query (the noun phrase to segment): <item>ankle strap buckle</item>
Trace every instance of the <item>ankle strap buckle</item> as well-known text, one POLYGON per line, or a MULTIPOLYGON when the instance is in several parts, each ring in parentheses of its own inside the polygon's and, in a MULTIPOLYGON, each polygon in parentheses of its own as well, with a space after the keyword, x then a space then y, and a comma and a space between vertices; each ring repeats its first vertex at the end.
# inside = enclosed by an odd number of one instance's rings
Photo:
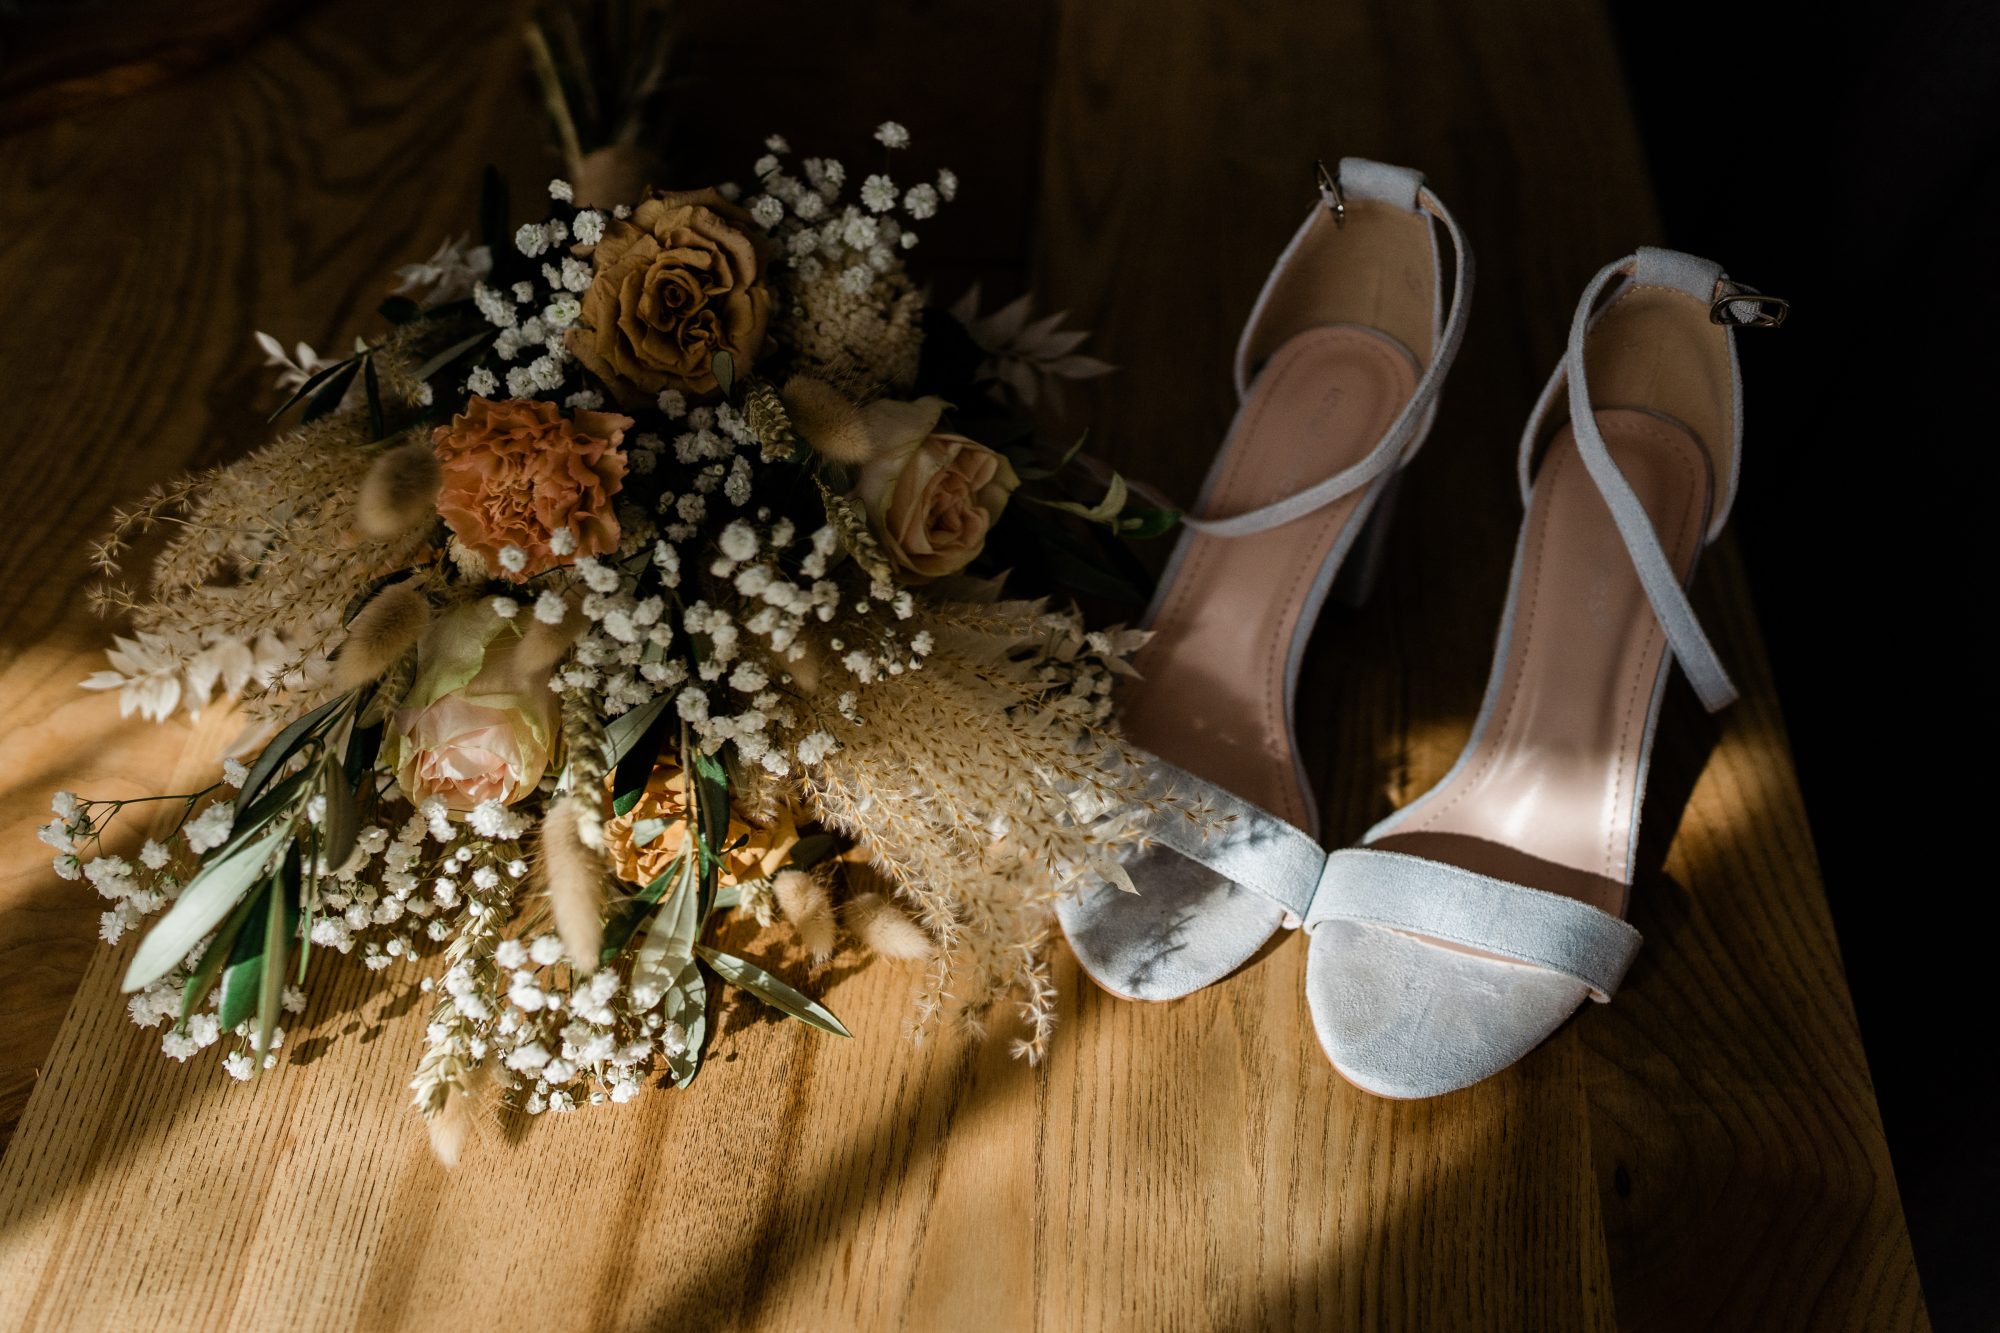
POLYGON ((1710 306, 1709 315, 1711 322, 1733 328, 1775 328, 1784 325, 1789 314, 1790 304, 1785 298, 1740 288, 1717 297, 1710 306))
POLYGON ((1323 202, 1332 213, 1336 228, 1344 228, 1345 218, 1344 198, 1339 189, 1336 177, 1322 159, 1315 162, 1315 181, 1323 202))

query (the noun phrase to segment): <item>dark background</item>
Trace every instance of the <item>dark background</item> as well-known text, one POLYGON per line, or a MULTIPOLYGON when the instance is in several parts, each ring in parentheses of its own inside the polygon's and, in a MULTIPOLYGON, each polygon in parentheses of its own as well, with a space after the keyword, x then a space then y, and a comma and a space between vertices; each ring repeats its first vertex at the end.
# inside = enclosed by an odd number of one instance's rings
POLYGON ((2000 135, 2000 4, 1970 0, 1897 6, 1820 6, 1618 0, 1611 8, 1670 246, 1717 258, 1734 277, 1795 302, 1783 330, 1742 336, 1747 445, 1737 524, 1818 848, 1929 1307, 1938 1330, 2000 1327, 2000 1156, 1992 1144, 1996 1057, 1987 1037, 1994 985, 1976 926, 1995 877, 1976 846, 1993 819, 1978 759, 1991 730, 1983 593, 1976 590, 1987 465, 1997 435, 1980 404, 1994 378, 2000 135))

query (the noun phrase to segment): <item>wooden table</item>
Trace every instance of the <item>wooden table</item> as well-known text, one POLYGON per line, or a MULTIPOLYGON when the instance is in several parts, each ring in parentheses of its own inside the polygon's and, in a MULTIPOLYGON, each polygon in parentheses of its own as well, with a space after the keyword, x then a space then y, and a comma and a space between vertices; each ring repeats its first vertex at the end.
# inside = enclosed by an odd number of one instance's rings
MULTIPOLYGON (((1669 714, 1636 922, 1649 941, 1616 1004, 1590 1009, 1516 1068, 1467 1092, 1415 1105, 1369 1099, 1334 1076, 1310 1035, 1296 938, 1223 985, 1168 1007, 1109 1001, 1063 966, 1067 1021, 1048 1064, 1027 1069, 994 1044, 909 1046, 898 1033, 909 979, 882 965, 839 980, 829 997, 859 1038, 838 1043, 789 1024, 731 1025, 696 1088, 490 1134, 455 1174, 434 1164, 402 1090, 421 1040, 412 982, 387 996, 357 968, 323 974, 288 1063, 245 1090, 207 1059, 174 1067, 126 1019, 87 889, 54 880, 32 833, 55 786, 128 794, 198 775, 228 728, 121 724, 113 700, 76 691, 107 633, 82 610, 83 548, 113 505, 177 471, 257 442, 255 326, 331 344, 365 326, 385 272, 469 223, 476 164, 495 157, 532 185, 547 176, 506 17, 480 5, 341 0, 197 77, 0 140, 0 337, 13 468, 0 568, 0 1092, 20 1122, 0 1172, 0 1324, 10 1327, 1059 1328, 1924 1328, 1924 1309, 1811 844, 1738 561, 1726 542, 1698 597, 1747 695, 1718 725, 1669 714)), ((838 100, 828 125, 900 116, 953 152, 988 237, 1032 232, 1034 282, 1125 368, 1077 403, 1111 459, 1187 496, 1230 414, 1226 353, 1264 271, 1308 204, 1311 158, 1350 152, 1422 164, 1468 228, 1480 262, 1474 323, 1431 445, 1411 476, 1387 585, 1366 613, 1329 615, 1301 694, 1301 723, 1331 838, 1348 838, 1434 780, 1458 749, 1477 703, 1515 522, 1510 446, 1589 272, 1657 231, 1606 22, 1590 0, 1519 7, 1270 0, 1185 14, 1151 0, 1049 0, 1015 9, 944 0, 914 16, 842 21, 767 2, 708 19, 710 50, 778 50, 728 96, 700 96, 728 140, 819 123, 745 114, 763 76, 783 107, 838 100), (898 87, 941 90, 947 113, 894 98, 898 87), (988 155, 1005 189, 974 192, 988 155), (847 48, 801 45, 815 23, 847 48)))

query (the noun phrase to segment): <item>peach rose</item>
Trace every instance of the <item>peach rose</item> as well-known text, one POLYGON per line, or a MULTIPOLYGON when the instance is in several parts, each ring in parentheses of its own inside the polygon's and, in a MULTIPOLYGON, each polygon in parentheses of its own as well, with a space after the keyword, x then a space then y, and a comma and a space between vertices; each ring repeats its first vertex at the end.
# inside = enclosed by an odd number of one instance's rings
POLYGON ((853 494, 864 506, 873 529, 894 564, 922 580, 958 573, 982 551, 989 531, 1020 482, 1008 460, 990 449, 957 434, 937 432, 935 427, 945 403, 928 397, 895 414, 901 438, 882 440, 875 457, 860 467, 853 494))
POLYGON ((766 243, 747 213, 710 190, 660 195, 641 202, 628 220, 608 222, 603 238, 590 250, 596 276, 582 298, 580 320, 567 336, 570 351, 628 407, 648 407, 663 390, 673 389, 696 395, 713 393, 719 386, 713 371, 715 353, 729 351, 738 377, 747 373, 762 348, 770 316, 771 296, 761 274, 766 243))
POLYGON ((405 794, 416 803, 436 796, 451 810, 467 811, 491 799, 510 805, 533 793, 550 765, 557 739, 558 703, 549 683, 549 668, 560 649, 549 631, 526 630, 494 613, 485 601, 461 607, 435 624, 419 646, 418 673, 386 732, 382 760, 394 771, 405 794))
POLYGON ((548 766, 551 729, 543 720, 511 708, 491 707, 454 693, 420 710, 400 710, 395 719, 403 737, 396 773, 406 795, 418 803, 435 795, 451 810, 468 811, 489 799, 512 805, 535 790, 548 766))
MULTIPOLYGON (((681 854, 686 840, 687 777, 677 764, 663 761, 655 766, 644 792, 628 813, 608 820, 604 827, 606 853, 618 878, 643 887, 670 868, 681 854), (642 847, 634 844, 636 826, 662 820, 667 826, 642 847)), ((795 823, 787 812, 766 828, 754 828, 738 817, 732 808, 721 866, 720 883, 738 884, 772 876, 782 867, 798 839, 795 823)))

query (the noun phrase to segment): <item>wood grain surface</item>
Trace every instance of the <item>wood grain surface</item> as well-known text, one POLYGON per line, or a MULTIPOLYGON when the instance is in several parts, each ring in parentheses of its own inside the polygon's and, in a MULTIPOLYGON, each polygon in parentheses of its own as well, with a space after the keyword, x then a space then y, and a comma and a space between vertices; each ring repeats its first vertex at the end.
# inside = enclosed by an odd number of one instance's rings
MULTIPOLYGON (((1331 1073, 1307 1022, 1297 938, 1216 988, 1170 1006, 1127 1005, 1088 988, 1065 962, 1066 1024, 1044 1067, 1014 1064, 1001 1043, 909 1045, 899 1031, 911 978, 881 964, 819 981, 857 1038, 844 1043, 734 1007, 693 1090, 486 1131, 457 1173, 436 1166, 402 1093, 422 1038, 415 979, 329 968, 279 1071, 238 1089, 207 1060, 174 1067, 126 1019, 87 889, 53 879, 32 831, 57 785, 122 795, 199 773, 229 734, 226 717, 160 729, 118 722, 113 701, 74 691, 106 633, 81 612, 82 546, 113 504, 182 467, 256 442, 254 326, 328 344, 365 326, 382 274, 470 218, 465 182, 494 155, 529 182, 544 170, 515 80, 506 16, 479 6, 338 0, 204 76, 0 141, 0 287, 12 300, 0 342, 30 495, 12 497, 0 568, 0 1095, 32 1094, 0 1170, 0 1326, 43 1328, 393 1328, 1902 1329, 1927 1326, 1878 1118, 1746 587, 1725 542, 1697 598, 1747 697, 1720 722, 1669 711, 1633 919, 1649 941, 1616 1003, 1589 1010, 1508 1073, 1422 1104, 1370 1099, 1331 1073)), ((966 63, 1039 144, 1035 284, 1125 369, 1074 400, 1114 462, 1190 496, 1229 417, 1228 350, 1266 268, 1310 202, 1310 160, 1347 152, 1421 164, 1470 231, 1480 268, 1471 335, 1393 534, 1389 579, 1365 612, 1328 614, 1308 665, 1299 718, 1330 838, 1350 838, 1444 771, 1471 725, 1517 521, 1510 448, 1588 274, 1654 233, 1651 202, 1603 17, 1585 0, 1498 12, 1462 1, 1391 6, 1273 0, 1172 12, 1141 0, 1074 0, 1022 12, 1038 62, 966 63)), ((733 50, 784 37, 776 24, 742 35, 733 50)), ((937 50, 969 54, 941 21, 937 50)), ((977 143, 952 157, 975 180, 977 143)))

